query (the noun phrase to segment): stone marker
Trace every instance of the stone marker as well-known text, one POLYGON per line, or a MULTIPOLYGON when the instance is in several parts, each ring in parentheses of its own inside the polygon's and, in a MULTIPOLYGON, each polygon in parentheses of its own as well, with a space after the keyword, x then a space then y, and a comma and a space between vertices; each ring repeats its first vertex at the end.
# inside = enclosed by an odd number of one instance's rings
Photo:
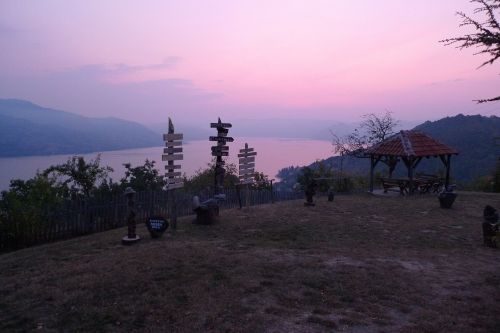
POLYGON ((127 236, 122 238, 122 245, 130 245, 135 243, 139 241, 140 237, 136 234, 135 209, 134 205, 135 205, 134 199, 135 191, 131 187, 127 187, 124 193, 127 198, 127 208, 128 212, 127 221, 128 232, 127 236))

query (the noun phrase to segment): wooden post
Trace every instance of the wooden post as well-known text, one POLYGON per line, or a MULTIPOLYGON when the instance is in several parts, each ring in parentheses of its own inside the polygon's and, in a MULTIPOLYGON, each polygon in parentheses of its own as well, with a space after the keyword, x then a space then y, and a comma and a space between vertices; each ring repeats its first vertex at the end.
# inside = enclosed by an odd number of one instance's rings
POLYGON ((235 140, 233 138, 227 136, 229 129, 233 126, 229 123, 222 123, 219 117, 218 122, 209 124, 211 128, 217 128, 217 136, 210 136, 209 139, 211 141, 216 141, 217 145, 212 147, 212 156, 216 157, 215 173, 214 180, 214 195, 218 195, 222 191, 223 187, 225 172, 224 165, 224 161, 222 160, 222 156, 228 156, 228 146, 226 146, 226 142, 232 142, 235 140))
POLYGON ((127 198, 127 221, 128 231, 127 236, 122 238, 122 245, 130 245, 135 243, 139 241, 140 237, 136 233, 136 223, 135 219, 136 215, 134 198, 135 192, 132 188, 129 187, 125 189, 125 194, 127 198))
POLYGON ((246 184, 246 207, 248 208, 250 205, 250 191, 249 184, 246 184))
POLYGON ((271 198, 271 203, 274 203, 274 199, 273 184, 273 180, 270 181, 271 198))
POLYGON ((254 181, 255 174, 254 170, 255 162, 255 157, 257 154, 253 148, 249 148, 246 142, 244 149, 240 149, 240 153, 238 154, 239 160, 239 178, 240 184, 245 184, 246 188, 246 207, 250 207, 250 186, 254 181))
POLYGON ((172 205, 171 218, 172 230, 175 232, 177 228, 177 206, 176 193, 176 189, 175 189, 170 190, 172 205))
MULTIPOLYGON (((183 181, 181 177, 181 165, 175 165, 173 162, 183 160, 183 155, 177 153, 183 153, 182 144, 183 134, 179 133, 175 133, 173 123, 169 117, 169 123, 168 134, 164 134, 164 139, 166 148, 164 148, 164 153, 162 156, 162 161, 167 161, 165 177, 167 182, 166 189, 169 193, 171 197, 171 217, 172 231, 175 232, 177 228, 177 206, 176 189, 183 187, 183 181)), ((168 203, 168 196, 167 198, 167 205, 168 203)))
POLYGON ((239 206, 239 209, 242 209, 242 203, 241 196, 240 185, 238 184, 237 183, 236 188, 237 194, 239 206))
POLYGON ((450 175, 451 159, 451 155, 447 155, 446 160, 446 172, 445 185, 445 189, 446 191, 449 185, 450 177, 450 175))
POLYGON ((374 170, 375 166, 374 161, 374 156, 372 155, 370 155, 370 188, 370 192, 373 193, 374 185, 374 170))
POLYGON ((409 158, 408 169, 409 187, 409 194, 412 195, 414 191, 413 184, 413 177, 414 161, 413 157, 411 157, 409 158))

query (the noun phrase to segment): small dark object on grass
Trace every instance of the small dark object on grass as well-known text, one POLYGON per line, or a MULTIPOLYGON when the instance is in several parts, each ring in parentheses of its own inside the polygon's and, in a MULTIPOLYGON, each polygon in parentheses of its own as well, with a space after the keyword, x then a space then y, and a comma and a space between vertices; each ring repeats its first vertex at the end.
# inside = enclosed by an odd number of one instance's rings
POLYGON ((134 205, 135 205, 134 199, 135 191, 131 187, 127 187, 124 193, 127 198, 127 206, 128 214, 127 221, 128 231, 127 236, 122 238, 122 245, 130 245, 135 243, 139 241, 140 237, 136 233, 136 225, 135 218, 136 214, 134 205))
POLYGON ((150 233, 152 238, 157 238, 161 237, 168 227, 169 225, 168 221, 162 217, 151 217, 147 220, 146 224, 147 228, 150 233))
POLYGON ((198 196, 193 196, 193 210, 197 216, 193 223, 198 224, 207 225, 212 224, 219 215, 219 207, 218 200, 220 198, 215 198, 207 200, 201 203, 198 196))
POLYGON ((486 246, 496 248, 498 244, 499 238, 498 240, 499 234, 499 224, 498 226, 499 215, 496 209, 489 205, 486 205, 483 211, 484 220, 482 224, 483 234, 483 244, 486 246))
POLYGON ((306 202, 303 204, 306 206, 315 206, 315 204, 313 201, 313 197, 316 193, 316 189, 317 185, 315 180, 313 180, 308 184, 307 183, 305 193, 306 197, 306 202))
POLYGON ((457 196, 457 194, 453 192, 454 186, 449 186, 447 189, 439 194, 438 197, 440 203, 440 207, 443 208, 450 209, 453 204, 457 196))
POLYGON ((328 201, 330 202, 334 201, 334 193, 332 189, 331 188, 328 192, 328 201))

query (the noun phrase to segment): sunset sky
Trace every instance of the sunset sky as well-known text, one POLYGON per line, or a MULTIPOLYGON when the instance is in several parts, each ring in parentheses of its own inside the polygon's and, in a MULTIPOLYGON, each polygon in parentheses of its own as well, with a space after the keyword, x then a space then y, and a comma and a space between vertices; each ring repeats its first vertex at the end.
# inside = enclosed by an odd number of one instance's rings
POLYGON ((356 122, 362 114, 392 110, 397 118, 405 120, 431 120, 460 113, 469 114, 500 115, 500 103, 477 105, 471 100, 497 96, 500 88, 499 65, 476 69, 485 58, 473 55, 474 50, 460 50, 441 44, 438 40, 463 34, 468 30, 459 27, 460 19, 454 13, 460 10, 471 14, 474 7, 468 0, 430 0, 338 1, 330 0, 236 1, 232 0, 110 1, 43 1, 1 0, 0 8, 0 98, 21 98, 46 106, 90 116, 115 116, 144 123, 165 122, 167 115, 182 121, 207 122, 218 116, 230 119, 306 118, 356 122))

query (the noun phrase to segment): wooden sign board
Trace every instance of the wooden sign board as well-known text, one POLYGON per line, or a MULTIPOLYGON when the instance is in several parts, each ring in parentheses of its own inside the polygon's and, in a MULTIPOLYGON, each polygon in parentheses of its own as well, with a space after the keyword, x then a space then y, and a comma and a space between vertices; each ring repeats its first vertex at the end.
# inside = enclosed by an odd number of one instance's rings
POLYGON ((183 148, 179 147, 181 148, 164 148, 164 153, 166 154, 170 154, 179 153, 183 152, 183 148))
POLYGON ((211 149, 213 151, 228 151, 229 149, 229 147, 227 146, 212 146, 211 149))
POLYGON ((147 228, 150 233, 152 238, 157 238, 159 237, 165 232, 169 225, 168 221, 162 217, 150 217, 146 222, 146 224, 147 228))
POLYGON ((238 150, 241 152, 239 153, 253 152, 254 150, 254 148, 244 148, 246 149, 242 149, 238 150))
POLYGON ((176 169, 180 169, 181 167, 181 165, 165 165, 165 170, 169 170, 170 171, 176 169))
POLYGON ((209 139, 209 141, 216 141, 225 143, 226 142, 232 142, 235 140, 231 137, 227 137, 215 136, 210 136, 209 139))
POLYGON ((246 164, 240 164, 239 166, 239 170, 254 168, 255 167, 255 163, 248 163, 246 164))
POLYGON ((218 123, 211 123, 210 126, 212 128, 231 128, 232 126, 232 124, 228 123, 216 122, 218 123))
POLYGON ((183 160, 183 155, 181 154, 177 155, 170 154, 166 155, 162 155, 162 161, 168 161, 183 160))
POLYGON ((171 134, 163 134, 163 140, 165 141, 169 141, 182 140, 183 138, 183 134, 181 133, 173 133, 171 134))
POLYGON ((242 164, 248 163, 255 162, 255 157, 250 157, 246 158, 241 158, 239 159, 239 163, 242 164))
POLYGON ((211 155, 214 156, 227 156, 230 154, 227 152, 223 152, 213 151, 211 155))
POLYGON ((245 175, 251 175, 255 174, 255 172, 253 168, 252 169, 248 169, 240 170, 239 173, 240 176, 245 175))
POLYGON ((247 153, 241 153, 236 156, 240 157, 245 157, 256 156, 257 154, 257 152, 251 152, 247 153))
POLYGON ((165 175, 165 177, 180 177, 182 173, 180 172, 166 172, 165 175))
POLYGON ((183 187, 184 183, 179 177, 176 182, 167 183, 166 187, 167 187, 168 190, 173 189, 179 188, 183 187))
POLYGON ((182 141, 166 141, 165 144, 166 147, 171 147, 180 146, 182 145, 182 141))

